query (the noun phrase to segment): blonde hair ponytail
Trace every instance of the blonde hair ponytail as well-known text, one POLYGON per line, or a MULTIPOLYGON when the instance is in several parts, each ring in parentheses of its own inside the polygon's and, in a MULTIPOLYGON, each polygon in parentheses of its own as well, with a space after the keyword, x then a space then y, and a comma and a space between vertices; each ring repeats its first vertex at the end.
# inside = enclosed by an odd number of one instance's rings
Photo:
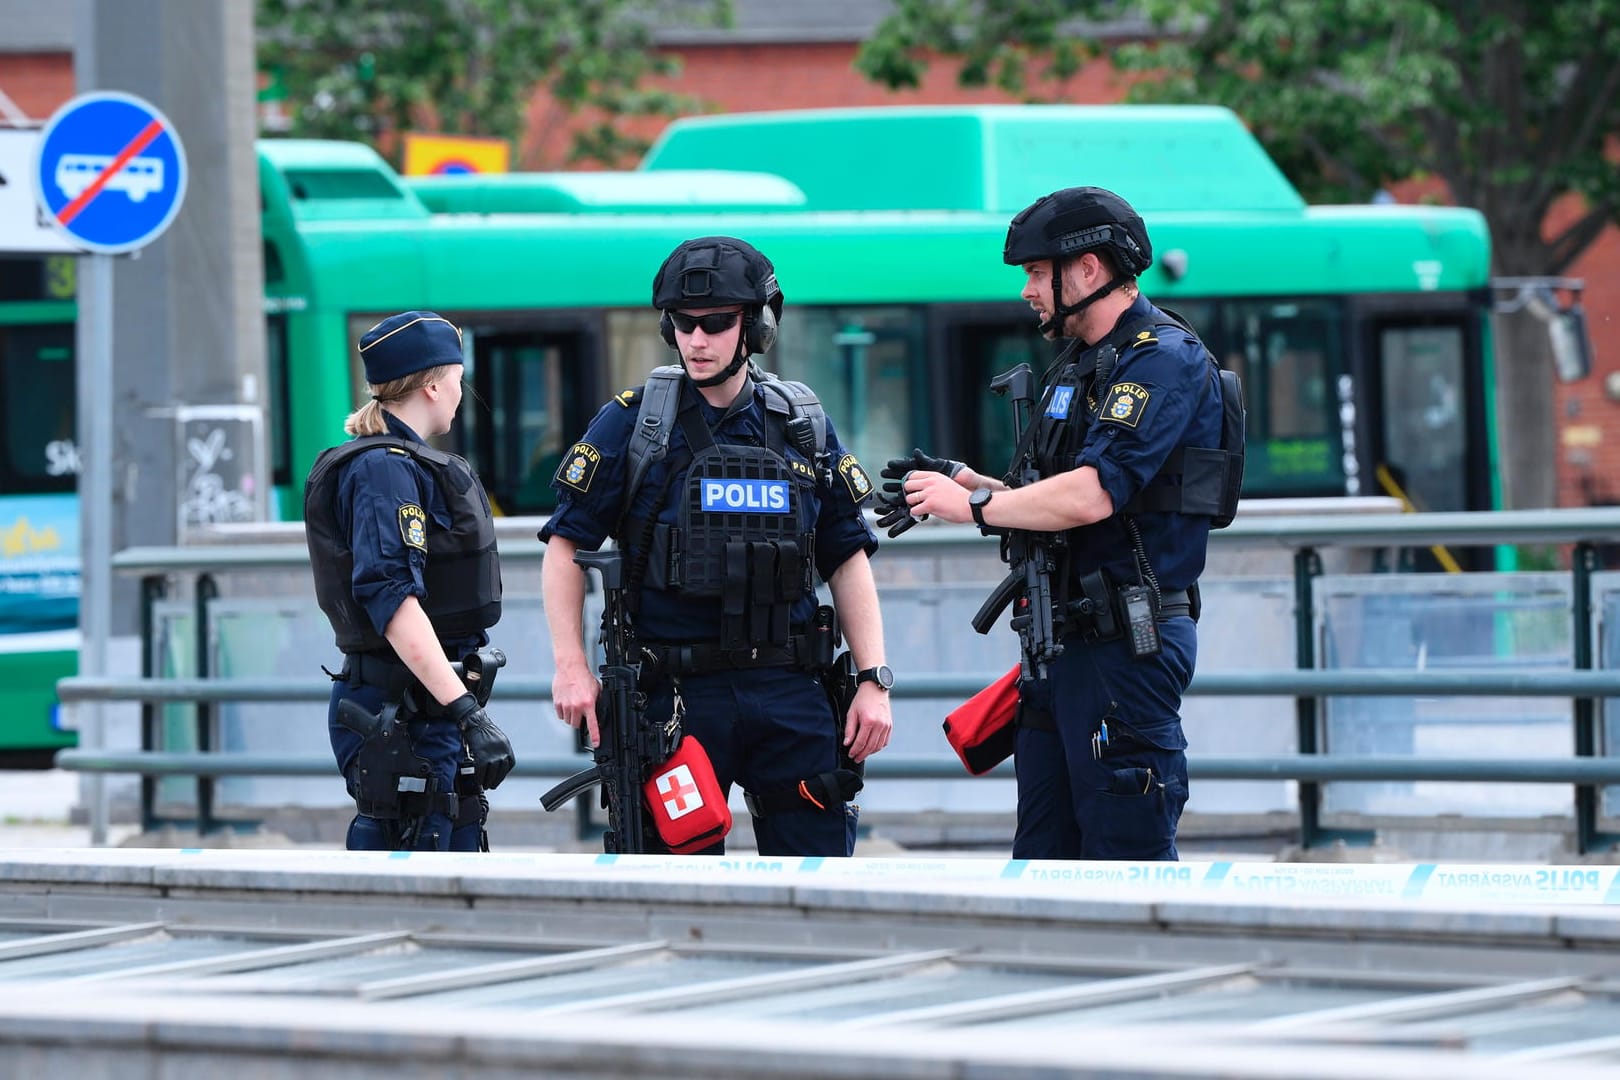
POLYGON ((366 384, 366 389, 371 398, 345 418, 344 431, 351 436, 386 435, 387 429, 383 406, 390 402, 403 400, 419 389, 447 377, 455 365, 441 365, 436 367, 416 372, 380 385, 366 384))

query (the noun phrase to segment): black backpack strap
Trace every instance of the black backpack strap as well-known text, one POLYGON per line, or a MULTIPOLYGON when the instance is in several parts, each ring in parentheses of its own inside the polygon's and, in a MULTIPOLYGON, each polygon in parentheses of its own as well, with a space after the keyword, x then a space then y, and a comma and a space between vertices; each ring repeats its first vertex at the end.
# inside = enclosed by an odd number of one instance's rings
POLYGON ((681 394, 683 370, 679 365, 662 365, 651 372, 643 392, 636 422, 627 447, 627 478, 621 508, 621 518, 627 513, 646 473, 653 462, 661 460, 666 453, 681 394))
POLYGON ((816 394, 806 383, 792 380, 782 380, 769 373, 762 373, 759 383, 767 391, 766 406, 768 413, 807 417, 811 421, 815 437, 815 449, 818 456, 825 451, 827 422, 824 410, 816 394))

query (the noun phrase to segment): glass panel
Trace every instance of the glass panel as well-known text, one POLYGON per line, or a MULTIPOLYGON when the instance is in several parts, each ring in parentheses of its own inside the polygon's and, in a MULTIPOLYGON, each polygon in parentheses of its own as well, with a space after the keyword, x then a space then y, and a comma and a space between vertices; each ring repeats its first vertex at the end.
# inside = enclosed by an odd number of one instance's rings
MULTIPOLYGON (((1570 580, 1562 575, 1473 573, 1468 575, 1363 575, 1320 578, 1317 583, 1323 668, 1566 670, 1572 666, 1570 580)), ((1448 758, 1558 758, 1574 753, 1569 701, 1560 697, 1329 697, 1324 705, 1324 752, 1337 755, 1400 755, 1448 758)), ((1471 814, 1492 817, 1526 817, 1567 812, 1569 789, 1555 784, 1482 784, 1393 781, 1325 785, 1324 809, 1382 814, 1471 814)))
POLYGON ((921 427, 914 392, 923 385, 924 357, 922 316, 918 309, 908 307, 870 308, 795 308, 790 332, 780 337, 775 350, 760 361, 783 377, 807 382, 819 397, 841 441, 874 475, 887 459, 909 452, 921 427))
POLYGON ((1463 363, 1464 338, 1461 326, 1391 327, 1379 332, 1379 361, 1382 378, 1384 460, 1398 484, 1419 510, 1442 511, 1467 509, 1466 464, 1466 420, 1463 363))

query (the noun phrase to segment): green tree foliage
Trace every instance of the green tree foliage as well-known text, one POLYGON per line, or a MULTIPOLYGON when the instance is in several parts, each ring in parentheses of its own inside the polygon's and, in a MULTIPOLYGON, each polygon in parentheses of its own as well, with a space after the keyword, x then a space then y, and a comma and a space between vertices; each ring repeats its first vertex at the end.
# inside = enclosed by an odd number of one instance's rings
POLYGON ((894 10, 859 54, 858 70, 891 87, 916 86, 931 53, 958 60, 963 85, 995 85, 1028 100, 1042 100, 1031 81, 1051 91, 1088 59, 1104 55, 1134 79, 1127 101, 1223 103, 1238 113, 1311 202, 1364 201, 1386 183, 1431 175, 1443 179, 1458 203, 1479 208, 1491 224, 1499 273, 1560 275, 1591 244, 1607 222, 1620 221, 1620 173, 1615 158, 1620 101, 1620 0, 1136 0, 893 0, 894 10), (1551 203, 1568 192, 1585 196, 1585 211, 1555 235, 1541 234, 1551 203))
POLYGON ((699 103, 680 95, 643 88, 646 78, 676 74, 678 60, 652 51, 655 25, 725 25, 730 19, 729 0, 409 0, 257 0, 258 58, 260 69, 274 73, 287 97, 291 136, 377 140, 381 134, 418 128, 429 118, 444 133, 505 137, 516 144, 524 133, 530 96, 543 83, 562 108, 602 118, 575 135, 572 158, 614 164, 645 149, 645 144, 622 134, 614 122, 627 116, 670 115, 695 109, 699 103))

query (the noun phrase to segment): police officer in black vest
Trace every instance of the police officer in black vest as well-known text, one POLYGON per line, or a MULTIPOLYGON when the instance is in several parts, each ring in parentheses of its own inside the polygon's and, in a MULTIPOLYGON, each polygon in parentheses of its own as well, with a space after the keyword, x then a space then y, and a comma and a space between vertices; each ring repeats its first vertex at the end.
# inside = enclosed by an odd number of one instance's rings
POLYGON ((895 534, 926 514, 999 532, 1023 530, 1052 538, 1054 623, 1063 650, 1045 666, 1048 677, 1022 684, 1015 753, 1019 811, 1013 853, 1018 858, 1174 860, 1176 828, 1189 791, 1179 702, 1193 674, 1196 652, 1197 580, 1204 567, 1212 507, 1223 485, 1188 468, 1188 461, 1221 460, 1192 449, 1222 446, 1222 388, 1215 364, 1194 332, 1140 295, 1136 278, 1152 264, 1151 245, 1142 220, 1123 198, 1102 188, 1066 188, 1040 199, 1011 220, 1003 260, 1026 272, 1021 296, 1036 312, 1044 337, 1074 339, 1053 365, 1030 426, 1029 443, 1040 478, 1017 486, 919 451, 884 468, 905 494, 890 501, 879 521, 895 534))
POLYGON ((567 452, 553 482, 560 504, 539 535, 547 544, 542 589, 557 667, 552 694, 558 717, 597 740, 599 684, 582 651, 583 573, 572 558, 579 549, 594 550, 611 535, 627 553, 627 595, 639 641, 658 661, 647 708, 660 722, 684 710, 684 730, 704 745, 724 792, 737 782, 746 790, 760 854, 843 856, 853 853, 857 807, 849 801, 851 767, 887 745, 892 727, 877 594, 869 562, 878 540, 860 509, 874 491, 866 473, 844 449, 809 388, 762 373, 748 359, 772 347, 784 301, 769 259, 741 239, 710 236, 681 243, 657 270, 652 297, 664 339, 679 355, 682 366, 657 369, 646 387, 623 391, 601 409, 580 441, 567 452), (846 714, 835 718, 816 668, 831 655, 817 650, 831 638, 815 599, 814 574, 827 581, 859 678, 846 714), (633 436, 655 420, 668 440, 655 454, 637 454, 633 436))
POLYGON ((305 486, 306 531, 320 605, 332 624, 345 664, 335 677, 328 720, 332 747, 358 811, 347 832, 349 850, 486 850, 487 790, 496 787, 515 764, 509 741, 483 709, 488 683, 504 658, 488 646, 487 630, 500 619, 501 582, 491 509, 482 485, 463 458, 433 449, 423 439, 448 433, 462 397, 463 356, 459 329, 430 311, 411 311, 387 318, 364 334, 359 344, 370 400, 347 419, 344 430, 356 438, 319 456, 305 486))

